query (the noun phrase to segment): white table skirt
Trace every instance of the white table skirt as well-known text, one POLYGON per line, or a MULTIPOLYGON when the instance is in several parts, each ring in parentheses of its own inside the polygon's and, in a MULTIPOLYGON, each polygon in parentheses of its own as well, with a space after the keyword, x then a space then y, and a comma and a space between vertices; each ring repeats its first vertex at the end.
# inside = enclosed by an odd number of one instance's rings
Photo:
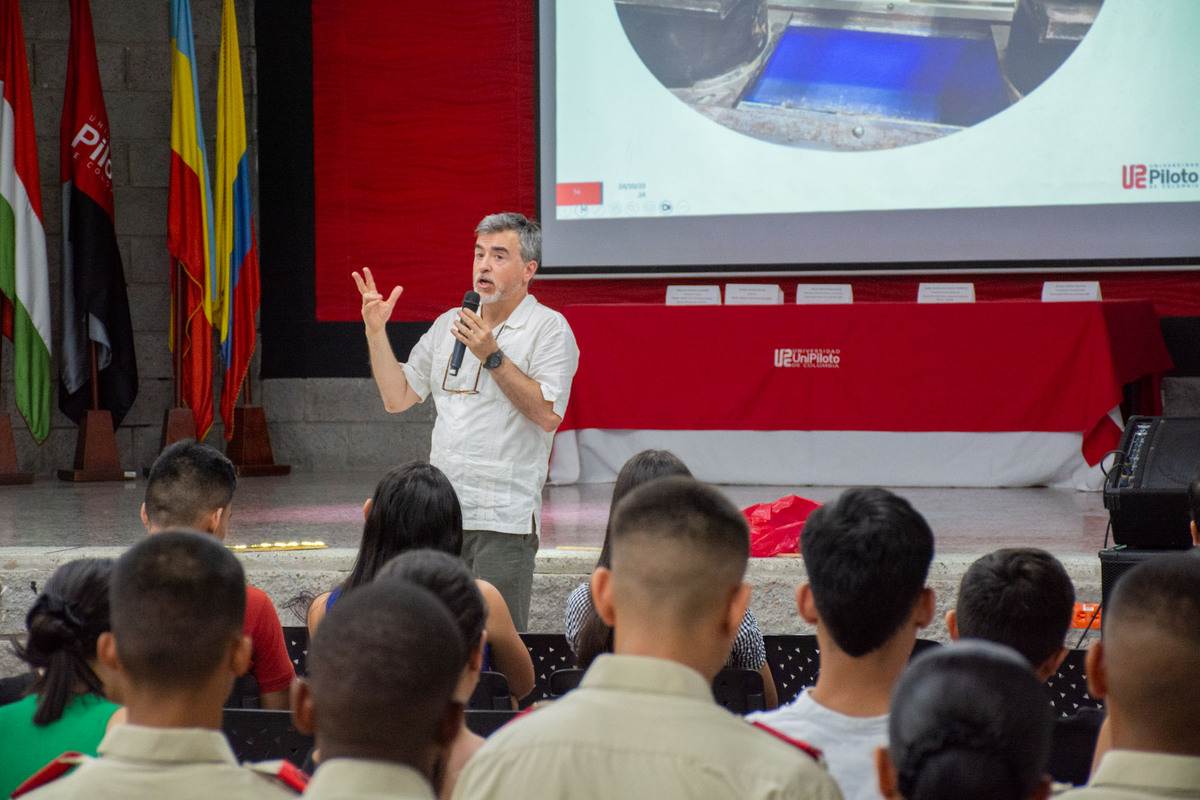
POLYGON ((1046 486, 1096 492, 1103 486, 1101 466, 1088 467, 1081 454, 1082 435, 1074 433, 1018 432, 986 433, 942 432, 808 431, 688 431, 583 429, 560 432, 555 438, 548 479, 555 484, 612 482, 624 462, 635 453, 651 448, 671 450, 685 462, 697 478, 711 483, 765 485, 875 485, 901 487, 1007 487, 1046 486))

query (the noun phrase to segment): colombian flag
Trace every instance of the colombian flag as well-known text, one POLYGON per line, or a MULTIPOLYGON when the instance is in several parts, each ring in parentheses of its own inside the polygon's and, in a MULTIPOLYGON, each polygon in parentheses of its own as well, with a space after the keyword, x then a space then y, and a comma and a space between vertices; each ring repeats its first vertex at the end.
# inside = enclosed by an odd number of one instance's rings
POLYGON ((193 411, 198 439, 203 440, 209 431, 213 418, 213 372, 212 331, 219 312, 213 227, 213 209, 201 121, 190 0, 171 0, 172 101, 171 152, 168 206, 168 250, 173 259, 171 280, 172 292, 181 291, 184 296, 184 342, 174 342, 178 301, 173 295, 172 309, 171 348, 182 347, 180 383, 184 403, 193 411))
POLYGON ((215 198, 216 224, 217 323, 225 372, 220 406, 225 438, 231 439, 234 432, 234 406, 248 371, 255 344, 255 316, 259 303, 259 278, 249 177, 249 158, 245 122, 243 88, 234 0, 224 0, 219 60, 215 198))

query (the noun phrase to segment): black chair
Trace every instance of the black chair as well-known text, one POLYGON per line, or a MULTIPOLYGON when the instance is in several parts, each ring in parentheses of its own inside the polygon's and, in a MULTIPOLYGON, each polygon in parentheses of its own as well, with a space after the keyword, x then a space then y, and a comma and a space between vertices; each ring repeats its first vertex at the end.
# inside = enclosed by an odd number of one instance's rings
POLYGON ((1091 697, 1087 689, 1087 680, 1085 664, 1086 650, 1070 650, 1055 675, 1045 683, 1051 694, 1051 700, 1057 717, 1064 718, 1073 716, 1082 709, 1089 708, 1103 709, 1103 703, 1091 697))
POLYGON ((477 735, 486 738, 517 716, 520 712, 513 710, 494 710, 468 709, 465 713, 465 719, 467 728, 477 735))
POLYGON ((720 671, 713 680, 712 688, 714 697, 717 703, 733 713, 741 715, 755 711, 765 710, 764 686, 761 674, 755 670, 727 668, 720 671))
POLYGON ((260 686, 252 673, 247 673, 236 680, 224 704, 225 709, 261 709, 260 694, 260 686))
POLYGON ((1078 712, 1070 716, 1055 719, 1053 728, 1051 754, 1047 766, 1047 771, 1055 782, 1072 784, 1077 786, 1086 784, 1089 779, 1096 744, 1105 716, 1103 709, 1088 706, 1080 708, 1078 712))
POLYGON ((512 711, 512 699, 507 678, 502 674, 497 672, 485 671, 480 674, 479 681, 467 705, 467 709, 480 710, 497 710, 512 711))
POLYGON ((36 677, 34 672, 26 673, 0 679, 0 706, 15 702, 26 696, 36 677))
POLYGON ((554 696, 550 690, 550 677, 558 670, 575 668, 577 663, 564 634, 558 633, 549 634, 541 633, 521 633, 520 637, 530 653, 535 673, 535 687, 526 697, 521 699, 521 709, 534 703, 554 696))
POLYGON ((288 655, 293 664, 297 675, 302 677, 306 675, 306 661, 308 645, 308 631, 306 626, 283 626, 283 632, 288 655))
MULTIPOLYGON (((780 705, 792 702, 805 688, 815 685, 819 673, 820 661, 816 635, 765 635, 764 639, 768 664, 776 685, 780 705)), ((916 639, 912 653, 912 658, 929 648, 940 646, 938 642, 926 639, 916 639)))
POLYGON ((768 664, 776 685, 780 705, 788 703, 796 698, 804 688, 814 685, 819 671, 819 651, 815 635, 765 635, 764 640, 768 664))
POLYGON ((285 759, 298 767, 303 766, 314 743, 313 738, 296 730, 290 712, 254 709, 226 709, 224 713, 223 730, 235 755, 240 762, 285 759))
POLYGON ((550 675, 548 689, 550 696, 554 698, 560 697, 578 686, 586 670, 578 668, 558 669, 550 675))

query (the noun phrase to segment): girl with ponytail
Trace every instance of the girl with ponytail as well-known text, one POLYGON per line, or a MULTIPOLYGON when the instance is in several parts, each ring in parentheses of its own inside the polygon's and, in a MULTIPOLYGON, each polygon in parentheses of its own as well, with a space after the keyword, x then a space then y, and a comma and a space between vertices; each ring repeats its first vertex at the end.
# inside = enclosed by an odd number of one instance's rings
POLYGON ((109 630, 108 587, 113 564, 112 559, 85 559, 69 562, 59 567, 46 583, 26 618, 27 637, 24 645, 16 648, 17 655, 35 671, 36 678, 27 697, 0 709, 0 737, 5 743, 3 756, 0 760, 0 797, 7 797, 19 784, 51 760, 69 750, 93 755, 118 707, 106 698, 103 680, 97 672, 96 643, 101 633, 109 630))
POLYGON ((1042 800, 1050 794, 1050 780, 1046 772, 1050 751, 1053 719, 1049 695, 1024 658, 1008 647, 974 640, 931 649, 913 660, 894 689, 889 719, 889 747, 877 750, 876 761, 881 795, 889 800, 1042 800))

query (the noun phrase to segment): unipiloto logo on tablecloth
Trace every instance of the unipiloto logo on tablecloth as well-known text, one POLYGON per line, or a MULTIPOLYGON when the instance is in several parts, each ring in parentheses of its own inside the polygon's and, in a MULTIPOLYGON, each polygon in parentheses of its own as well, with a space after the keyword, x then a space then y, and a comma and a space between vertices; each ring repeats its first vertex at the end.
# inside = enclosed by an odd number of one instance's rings
POLYGON ((841 367, 842 357, 840 348, 775 348, 774 353, 774 368, 830 369, 837 369, 841 367))

